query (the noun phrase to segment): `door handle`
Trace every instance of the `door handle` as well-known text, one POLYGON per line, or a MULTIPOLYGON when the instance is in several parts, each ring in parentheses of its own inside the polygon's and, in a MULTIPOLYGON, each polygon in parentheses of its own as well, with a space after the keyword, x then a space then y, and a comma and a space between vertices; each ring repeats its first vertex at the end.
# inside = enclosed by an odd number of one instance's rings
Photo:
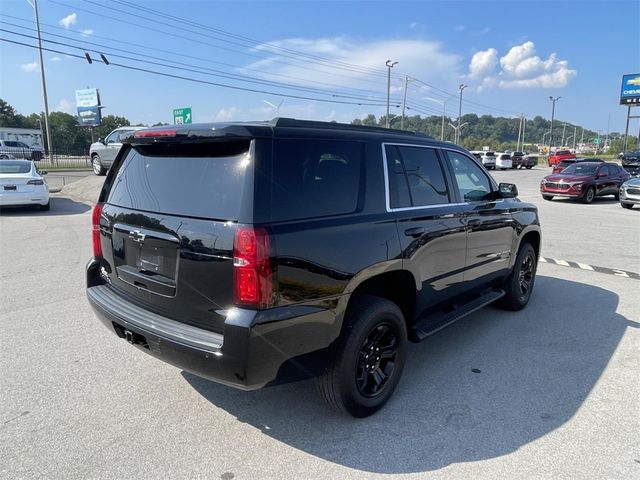
POLYGON ((413 238, 418 237, 424 234, 426 231, 424 227, 417 227, 413 228, 410 228, 405 230, 405 232, 404 232, 406 236, 415 237, 413 238))
POLYGON ((480 219, 472 219, 467 221, 467 226, 472 227, 476 227, 480 226, 482 222, 481 221, 480 219))

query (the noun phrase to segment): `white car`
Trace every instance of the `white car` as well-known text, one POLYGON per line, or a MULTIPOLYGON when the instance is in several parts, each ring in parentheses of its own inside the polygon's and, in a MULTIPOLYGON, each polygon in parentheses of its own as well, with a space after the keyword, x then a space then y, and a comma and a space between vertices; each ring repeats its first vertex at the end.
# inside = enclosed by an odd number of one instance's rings
POLYGON ((40 210, 49 210, 50 206, 49 195, 49 187, 42 177, 37 171, 34 162, 27 160, 3 159, 0 162, 0 207, 9 206, 19 206, 34 205, 39 206, 40 210))
POLYGON ((483 151, 481 156, 481 160, 483 164, 487 170, 494 169, 496 168, 496 156, 494 152, 490 151, 483 151))
POLYGON ((496 153, 495 164, 495 168, 499 168, 502 170, 511 169, 512 167, 512 159, 510 154, 506 153, 498 153, 497 155, 496 153))

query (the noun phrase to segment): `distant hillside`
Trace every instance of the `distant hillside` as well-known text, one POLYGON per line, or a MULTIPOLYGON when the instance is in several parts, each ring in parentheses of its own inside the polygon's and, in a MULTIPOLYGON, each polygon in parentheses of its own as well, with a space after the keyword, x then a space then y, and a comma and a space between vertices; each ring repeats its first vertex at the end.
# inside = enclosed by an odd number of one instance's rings
MULTIPOLYGON (((495 117, 488 115, 467 114, 462 116, 461 123, 468 123, 461 129, 462 145, 469 150, 481 149, 484 145, 496 150, 515 150, 518 137, 520 118, 495 117)), ((564 128, 565 142, 568 146, 573 146, 574 126, 577 138, 576 145, 580 143, 583 137, 585 144, 592 144, 597 136, 597 132, 592 131, 570 123, 555 119, 554 124, 554 145, 560 147, 564 128)), ((433 116, 423 117, 416 115, 405 118, 404 125, 405 130, 421 132, 437 139, 441 137, 442 116, 433 116)), ((543 135, 550 130, 551 121, 537 115, 534 119, 527 119, 524 137, 525 144, 537 144, 542 143, 543 135)), ((352 124, 379 126, 385 126, 385 116, 377 118, 370 113, 366 118, 353 120, 352 124)), ((454 130, 448 123, 455 124, 456 119, 445 117, 444 140, 454 141, 454 130)), ((621 150, 622 134, 612 132, 609 136, 609 142, 612 146, 612 151, 621 150)), ((400 116, 392 117, 392 128, 400 128, 400 116)), ((601 145, 603 145, 605 133, 602 133, 601 145)), ((547 134, 544 139, 547 145, 549 140, 547 134)))

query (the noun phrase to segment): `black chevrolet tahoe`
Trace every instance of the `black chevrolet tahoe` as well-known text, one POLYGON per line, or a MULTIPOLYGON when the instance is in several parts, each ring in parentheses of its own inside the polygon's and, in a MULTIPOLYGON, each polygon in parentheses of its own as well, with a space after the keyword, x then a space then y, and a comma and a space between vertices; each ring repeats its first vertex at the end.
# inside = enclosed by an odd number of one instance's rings
POLYGON ((417 342, 494 300, 511 311, 523 308, 531 298, 542 235, 536 207, 518 200, 515 184, 496 184, 478 160, 462 148, 406 131, 279 118, 270 122, 190 125, 139 130, 126 139, 106 178, 93 214, 93 257, 87 265, 87 296, 100 321, 111 331, 148 354, 207 379, 245 390, 316 376, 320 392, 332 407, 360 418, 371 414, 384 405, 398 384, 405 362, 408 342, 417 342))

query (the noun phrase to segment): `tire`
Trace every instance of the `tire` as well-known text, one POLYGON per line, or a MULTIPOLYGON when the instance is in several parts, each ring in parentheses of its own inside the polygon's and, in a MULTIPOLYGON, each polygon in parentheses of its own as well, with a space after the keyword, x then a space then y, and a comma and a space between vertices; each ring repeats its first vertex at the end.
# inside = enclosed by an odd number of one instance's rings
POLYGON ((553 200, 554 196, 552 195, 542 195, 543 199, 549 201, 553 200))
POLYGON ((526 166, 526 169, 530 170, 531 168, 532 170, 532 166, 526 166))
POLYGON ((589 187, 586 191, 582 198, 583 203, 588 204, 592 203, 595 197, 595 191, 594 187, 589 187))
POLYGON ((504 284, 505 296, 500 300, 499 305, 506 309, 513 311, 517 311, 523 309, 529 301, 534 286, 537 267, 537 258, 534 247, 529 242, 525 242, 520 245, 513 269, 504 284))
POLYGON ((613 194, 615 200, 618 201, 619 201, 620 197, 619 198, 619 193, 614 193, 616 194, 613 194))
POLYGON ((367 417, 382 408, 392 395, 400 379, 405 362, 408 338, 406 325, 404 317, 397 305, 383 298, 368 295, 364 295, 353 299, 350 304, 344 327, 332 359, 323 374, 316 379, 320 394, 331 408, 358 418, 367 417))
POLYGON ((621 202, 620 204, 622 207, 623 208, 627 209, 631 209, 633 208, 633 204, 629 203, 625 203, 621 202))
POLYGON ((50 201, 48 201, 47 204, 39 206, 40 211, 49 211, 50 209, 50 201))
POLYGON ((93 172, 93 173, 98 176, 102 176, 106 174, 106 169, 102 166, 101 161, 99 155, 95 154, 91 157, 91 160, 93 172))

